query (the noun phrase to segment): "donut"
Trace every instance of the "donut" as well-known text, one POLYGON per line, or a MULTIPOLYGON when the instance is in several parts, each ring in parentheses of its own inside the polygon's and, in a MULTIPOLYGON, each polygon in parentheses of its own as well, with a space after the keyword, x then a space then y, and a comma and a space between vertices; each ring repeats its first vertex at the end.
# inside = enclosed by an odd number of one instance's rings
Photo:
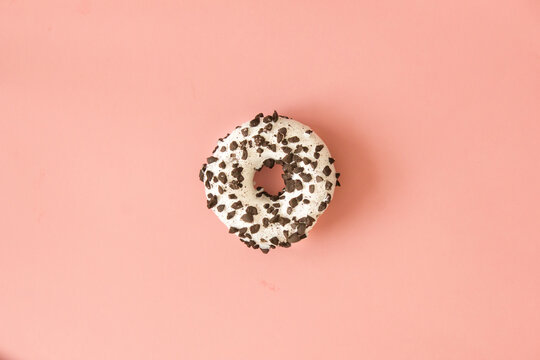
POLYGON ((273 115, 258 114, 251 120, 237 127, 229 134, 219 140, 211 155, 199 171, 199 179, 203 182, 208 206, 227 227, 230 233, 237 235, 248 247, 261 250, 265 254, 278 246, 286 248, 305 238, 321 214, 326 210, 332 199, 336 185, 340 186, 338 179, 340 174, 335 172, 334 161, 327 146, 315 132, 307 126, 274 111, 273 115), (254 188, 253 182, 254 174, 265 166, 270 168, 280 164, 283 169, 284 188, 276 195, 269 194, 261 187, 254 188))

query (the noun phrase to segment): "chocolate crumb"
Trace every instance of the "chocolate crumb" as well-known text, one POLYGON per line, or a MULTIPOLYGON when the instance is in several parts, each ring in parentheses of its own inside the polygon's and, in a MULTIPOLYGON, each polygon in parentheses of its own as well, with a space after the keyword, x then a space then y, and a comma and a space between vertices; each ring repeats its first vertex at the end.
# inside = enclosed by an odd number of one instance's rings
POLYGON ((262 254, 266 254, 270 251, 269 250, 268 248, 260 248, 260 250, 264 253, 262 254))
POLYGON ((235 227, 232 227, 232 225, 229 229, 229 233, 235 233, 239 231, 239 229, 235 227))
POLYGON ((316 181, 319 182, 323 181, 323 178, 317 175, 316 177, 316 181))
POLYGON ((289 153, 293 150, 291 148, 287 146, 284 146, 280 148, 284 151, 284 152, 288 154, 289 153))
POLYGON ((304 182, 308 182, 312 180, 312 175, 304 173, 302 173, 298 176, 300 176, 304 182))
POLYGON ((202 168, 201 167, 199 174, 199 179, 202 183, 204 180, 204 172, 202 168))
POLYGON ((277 245, 279 243, 279 239, 276 237, 271 237, 273 238, 269 239, 270 243, 274 244, 272 245, 277 245))
POLYGON ((222 194, 224 193, 224 189, 220 186, 218 186, 218 191, 221 195, 222 194))
POLYGON ((327 204, 326 202, 323 202, 319 204, 318 210, 319 212, 323 211, 325 208, 326 210, 327 204))
POLYGON ((316 168, 318 164, 318 162, 316 161, 312 161, 310 165, 311 165, 312 169, 316 169, 316 168))
POLYGON ((274 110, 273 114, 272 115, 272 119, 274 122, 278 120, 279 115, 278 115, 277 111, 274 110))
POLYGON ((323 173, 327 176, 329 176, 331 173, 331 168, 330 170, 329 166, 325 166, 323 170, 323 173))
POLYGON ((325 189, 328 190, 330 190, 331 189, 333 185, 330 181, 326 181, 325 185, 325 189))
POLYGON ((248 136, 249 132, 249 129, 247 128, 243 128, 241 131, 242 135, 244 136, 248 136))
POLYGON ((289 223, 290 223, 291 220, 287 218, 283 217, 282 216, 279 220, 279 223, 284 226, 285 225, 289 223))
POLYGON ((292 162, 293 158, 293 154, 290 153, 284 157, 283 160, 284 163, 289 164, 292 162))
POLYGON ((322 145, 317 145, 315 148, 315 152, 320 152, 324 147, 324 145, 320 144, 322 145))
POLYGON ((249 206, 246 208, 246 212, 252 215, 254 215, 258 214, 257 208, 253 206, 249 206))
POLYGON ((287 240, 289 241, 287 242, 294 243, 300 241, 300 237, 298 233, 293 233, 293 234, 289 236, 287 240))
POLYGON ((306 130, 305 133, 310 134, 314 131, 311 130, 306 130))
POLYGON ((295 207, 298 205, 298 200, 296 198, 292 198, 294 199, 289 200, 289 205, 294 208, 295 207))
POLYGON ((273 168, 275 163, 275 160, 273 159, 266 159, 263 163, 263 165, 269 168, 273 168))
POLYGON ((231 203, 231 206, 233 209, 238 209, 242 208, 242 202, 240 201, 236 201, 238 202, 234 202, 232 205, 231 203))
POLYGON ((234 194, 229 194, 228 197, 230 199, 237 199, 237 196, 234 194))
POLYGON ((268 218, 263 218, 262 222, 264 227, 265 227, 265 228, 269 226, 269 222, 270 223, 268 218))
POLYGON ((254 118, 254 119, 250 121, 250 125, 251 127, 255 127, 255 126, 259 125, 260 121, 260 119, 261 118, 258 117, 254 118))
POLYGON ((245 149, 243 149, 242 152, 242 160, 246 160, 248 156, 247 150, 245 149))
POLYGON ((295 186, 296 190, 302 190, 303 188, 303 186, 302 181, 299 180, 295 180, 295 186))
POLYGON ((292 143, 294 143, 299 142, 299 138, 296 136, 294 136, 288 139, 288 141, 292 143))
POLYGON ((292 207, 288 207, 286 211, 289 216, 292 212, 292 207))
POLYGON ((309 184, 309 191, 310 193, 314 193, 315 189, 315 185, 311 184, 310 186, 309 184))
POLYGON ((315 153, 314 154, 315 159, 319 159, 320 155, 321 154, 317 152, 315 153))
POLYGON ((220 149, 221 152, 225 152, 226 151, 226 147, 224 146, 223 145, 220 149))
POLYGON ((218 196, 212 195, 211 196, 209 200, 207 200, 207 206, 209 209, 216 205, 218 200, 217 197, 218 196))
POLYGON ((294 180, 287 180, 285 183, 285 188, 287 192, 293 192, 295 189, 295 184, 294 180))
POLYGON ((226 205, 221 204, 217 206, 217 210, 220 212, 222 212, 224 210, 225 206, 226 205))
POLYGON ((234 217, 236 213, 236 211, 232 211, 228 213, 227 214, 227 219, 230 219, 234 217))
POLYGON ((230 150, 233 151, 237 149, 238 147, 238 143, 236 141, 232 141, 229 146, 230 150))
POLYGON ((339 181, 336 181, 336 186, 340 187, 341 185, 339 181))
POLYGON ((253 215, 249 213, 245 213, 245 214, 241 216, 241 220, 242 220, 249 223, 253 222, 253 215))
POLYGON ((253 234, 258 232, 260 228, 260 225, 259 224, 255 224, 250 227, 250 232, 253 234))
POLYGON ((216 157, 211 156, 207 158, 207 163, 210 164, 218 160, 216 157))
POLYGON ((335 159, 334 159, 330 157, 329 159, 329 163, 332 164, 335 162, 335 159))
POLYGON ((225 162, 221 161, 223 162, 220 162, 219 166, 221 169, 225 169, 226 167, 226 166, 225 162))
POLYGON ((227 178, 225 174, 226 173, 221 172, 218 175, 219 182, 220 180, 224 185, 227 181, 227 178))

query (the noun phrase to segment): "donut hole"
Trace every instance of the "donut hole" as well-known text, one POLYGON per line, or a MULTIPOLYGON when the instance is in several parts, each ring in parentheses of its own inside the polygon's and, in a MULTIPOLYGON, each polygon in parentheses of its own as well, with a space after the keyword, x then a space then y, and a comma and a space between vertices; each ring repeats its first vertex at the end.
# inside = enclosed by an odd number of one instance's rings
POLYGON ((255 188, 260 186, 264 188, 265 191, 271 195, 277 195, 284 187, 284 182, 282 176, 284 172, 282 166, 276 164, 272 169, 264 165, 259 171, 255 172, 253 184, 255 188))

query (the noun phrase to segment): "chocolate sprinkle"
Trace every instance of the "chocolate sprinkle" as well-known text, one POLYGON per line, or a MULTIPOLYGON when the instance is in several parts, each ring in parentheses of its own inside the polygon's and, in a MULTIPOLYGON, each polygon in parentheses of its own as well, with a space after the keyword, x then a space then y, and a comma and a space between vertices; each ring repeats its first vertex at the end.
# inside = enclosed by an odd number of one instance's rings
POLYGON ((300 237, 298 233, 293 233, 292 235, 288 237, 288 242, 293 243, 300 241, 300 237))
POLYGON ((236 201, 238 202, 235 202, 230 206, 234 209, 238 209, 242 208, 242 202, 240 201, 236 201))
POLYGON ((202 168, 201 167, 199 174, 199 179, 201 182, 204 181, 204 172, 202 168))
POLYGON ((207 208, 209 208, 209 209, 213 207, 217 204, 218 198, 217 200, 217 196, 213 195, 212 194, 209 200, 207 200, 207 208))
POLYGON ((263 165, 269 168, 273 168, 275 163, 275 160, 273 159, 266 159, 263 163, 263 165))
POLYGON ((227 181, 227 178, 225 174, 226 173, 221 172, 218 175, 219 182, 220 180, 224 185, 227 181))
POLYGON ((246 221, 244 222, 249 222, 249 223, 253 222, 253 215, 249 213, 245 213, 245 214, 241 216, 241 220, 246 221))
POLYGON ((327 176, 329 176, 331 174, 331 170, 329 166, 325 166, 323 170, 323 173, 327 176))
POLYGON ((294 143, 299 142, 299 138, 296 136, 294 136, 288 139, 288 141, 292 143, 294 143))

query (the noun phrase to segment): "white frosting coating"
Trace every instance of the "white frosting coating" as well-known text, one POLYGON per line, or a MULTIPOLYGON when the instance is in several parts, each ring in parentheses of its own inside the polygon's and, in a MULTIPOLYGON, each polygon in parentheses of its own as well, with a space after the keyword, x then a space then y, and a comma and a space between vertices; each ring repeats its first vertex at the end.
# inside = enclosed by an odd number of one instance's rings
POLYGON ((205 185, 208 205, 229 230, 236 233, 246 243, 265 252, 277 245, 287 247, 305 237, 332 198, 338 180, 330 153, 326 145, 308 126, 274 113, 273 117, 260 114, 253 120, 238 127, 225 138, 218 141, 217 147, 202 170, 200 176, 205 185), (288 187, 275 201, 260 187, 258 191, 253 185, 253 179, 255 172, 263 167, 263 162, 269 159, 291 161, 291 165, 283 164, 285 173, 290 175, 288 187), (284 127, 287 135, 283 136, 278 132, 283 132, 284 127), (276 152, 271 151, 274 143, 276 152), (242 150, 242 140, 245 145, 242 150), (298 200, 296 207, 294 199, 298 200))

